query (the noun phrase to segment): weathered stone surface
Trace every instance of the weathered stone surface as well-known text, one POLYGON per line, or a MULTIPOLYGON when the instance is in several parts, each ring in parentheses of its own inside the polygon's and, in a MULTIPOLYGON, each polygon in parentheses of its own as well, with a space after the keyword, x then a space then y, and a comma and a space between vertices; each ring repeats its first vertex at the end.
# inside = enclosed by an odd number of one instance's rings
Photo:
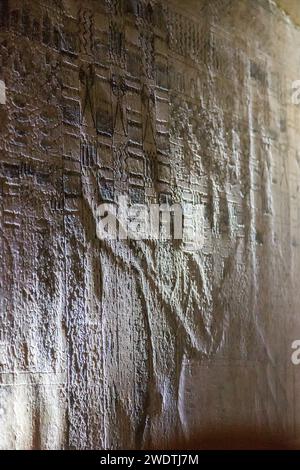
POLYGON ((35 1, 8 0, 0 2, 0 79, 5 85, 5 100, 0 101, 0 448, 135 448, 170 444, 174 438, 189 437, 194 431, 236 425, 284 433, 291 439, 299 435, 300 411, 297 398, 300 369, 291 364, 291 342, 300 337, 298 283, 300 271, 299 133, 300 107, 292 102, 292 82, 300 78, 300 32, 273 3, 266 0, 189 0, 181 1, 103 0, 61 0, 35 1), (112 201, 122 194, 129 194, 133 202, 199 203, 205 205, 205 240, 202 249, 191 249, 181 242, 101 241, 96 237, 96 208, 102 201, 112 201))
POLYGON ((291 18, 294 23, 298 26, 300 25, 300 19, 299 4, 297 0, 276 0, 276 2, 281 9, 291 18))

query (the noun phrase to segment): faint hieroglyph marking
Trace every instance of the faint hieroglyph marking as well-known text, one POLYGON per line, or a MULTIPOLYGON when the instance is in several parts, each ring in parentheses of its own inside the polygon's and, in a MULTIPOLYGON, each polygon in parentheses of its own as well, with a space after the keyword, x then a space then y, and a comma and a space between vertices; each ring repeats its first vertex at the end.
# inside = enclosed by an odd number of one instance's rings
POLYGON ((6 104, 6 88, 5 84, 3 80, 0 80, 0 104, 2 105, 6 104))

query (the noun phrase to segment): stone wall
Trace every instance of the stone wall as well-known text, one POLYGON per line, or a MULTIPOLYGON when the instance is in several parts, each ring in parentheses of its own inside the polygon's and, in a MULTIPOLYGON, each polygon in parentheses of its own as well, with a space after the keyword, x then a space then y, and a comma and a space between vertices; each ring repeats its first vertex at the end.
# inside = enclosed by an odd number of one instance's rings
POLYGON ((153 445, 168 446, 174 438, 187 438, 195 432, 235 425, 282 434, 292 439, 299 435, 299 371, 291 362, 291 343, 300 337, 299 313, 300 235, 300 164, 299 141, 300 107, 292 101, 294 81, 300 79, 300 31, 274 3, 266 0, 187 0, 183 1, 103 0, 2 0, 0 4, 0 79, 2 83, 0 121, 0 448, 41 448, 141 448, 153 445), (197 203, 204 207, 204 246, 176 240, 100 240, 97 236, 97 207, 103 202, 113 202, 121 195, 128 195, 133 203, 180 203, 184 208, 197 203))

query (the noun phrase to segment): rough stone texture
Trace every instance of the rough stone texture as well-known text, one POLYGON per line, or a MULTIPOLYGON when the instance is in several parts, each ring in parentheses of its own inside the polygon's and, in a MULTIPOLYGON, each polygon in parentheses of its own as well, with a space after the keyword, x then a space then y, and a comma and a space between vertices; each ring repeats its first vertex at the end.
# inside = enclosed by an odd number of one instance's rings
POLYGON ((299 282, 300 266, 299 141, 300 107, 292 103, 292 82, 300 78, 300 31, 273 3, 266 0, 153 1, 131 0, 53 0, 41 1, 1 0, 0 5, 0 78, 6 85, 6 103, 0 105, 0 430, 0 448, 135 448, 169 444, 174 437, 188 437, 192 432, 235 424, 285 434, 293 439, 299 435, 300 411, 297 396, 300 372, 290 361, 292 340, 300 338, 299 312, 300 298, 299 282), (205 205, 205 241, 203 249, 192 249, 178 242, 99 241, 96 236, 96 208, 101 201, 112 201, 120 194, 129 194, 134 202, 200 202, 205 205))
POLYGON ((300 26, 300 11, 299 4, 298 0, 276 0, 276 2, 281 9, 288 15, 297 26, 300 26))

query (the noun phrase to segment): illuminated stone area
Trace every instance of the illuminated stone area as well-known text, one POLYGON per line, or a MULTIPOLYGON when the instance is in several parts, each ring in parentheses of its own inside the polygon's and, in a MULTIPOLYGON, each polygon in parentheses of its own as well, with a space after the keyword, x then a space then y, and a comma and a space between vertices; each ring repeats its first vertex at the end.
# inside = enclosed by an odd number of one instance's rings
POLYGON ((296 25, 300 26, 300 8, 299 1, 297 0, 276 0, 278 6, 282 8, 283 10, 291 19, 296 25))
MULTIPOLYGON (((103 449, 165 447, 209 430, 219 430, 233 426, 279 435, 291 441, 300 438, 300 368, 291 363, 292 342, 300 338, 300 198, 300 105, 295 101, 295 82, 300 79, 300 30, 275 3, 264 0, 152 0, 2 0, 0 8, 0 449, 103 449), (97 207, 104 202, 110 203, 125 194, 135 203, 158 204, 204 205, 204 246, 187 245, 183 241, 101 240, 97 237, 97 207)), ((282 8, 289 13, 287 0, 282 8)))

